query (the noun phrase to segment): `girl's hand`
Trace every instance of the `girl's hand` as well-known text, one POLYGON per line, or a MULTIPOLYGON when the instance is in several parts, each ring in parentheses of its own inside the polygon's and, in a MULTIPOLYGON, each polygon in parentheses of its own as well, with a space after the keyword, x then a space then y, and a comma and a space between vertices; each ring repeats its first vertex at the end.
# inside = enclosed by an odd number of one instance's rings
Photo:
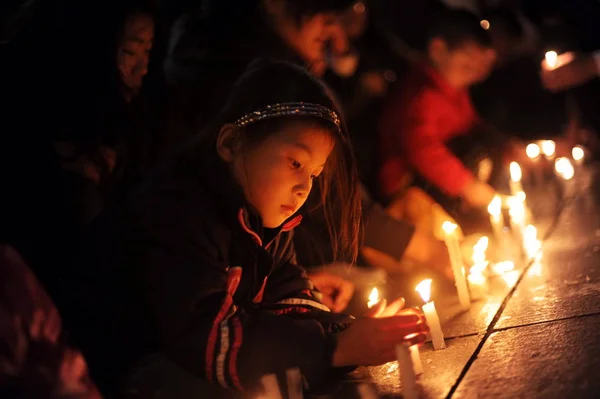
POLYGON ((309 277, 323 296, 321 301, 334 312, 342 312, 348 305, 354 292, 354 284, 350 281, 330 273, 324 272, 315 272, 313 273, 309 273, 309 277))
MULTIPOLYGON (((424 342, 429 328, 422 314, 414 309, 409 309, 403 311, 397 310, 396 315, 388 317, 365 317, 357 319, 343 332, 338 335, 337 347, 333 357, 333 366, 338 367, 362 365, 379 365, 396 359, 395 346, 403 342, 408 342, 411 346, 424 342)), ((393 312, 392 304, 389 308, 393 312)))

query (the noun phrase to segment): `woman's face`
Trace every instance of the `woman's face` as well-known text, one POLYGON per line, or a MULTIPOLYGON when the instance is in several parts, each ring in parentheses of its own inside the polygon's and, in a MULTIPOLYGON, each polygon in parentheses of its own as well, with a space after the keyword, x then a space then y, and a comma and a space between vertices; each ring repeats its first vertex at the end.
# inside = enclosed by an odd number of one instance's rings
POLYGON ((150 50, 152 49, 154 36, 154 21, 149 15, 141 14, 134 14, 127 19, 123 28, 123 32, 117 50, 117 65, 121 80, 124 85, 135 93, 141 89, 143 80, 148 71, 149 57, 150 50))

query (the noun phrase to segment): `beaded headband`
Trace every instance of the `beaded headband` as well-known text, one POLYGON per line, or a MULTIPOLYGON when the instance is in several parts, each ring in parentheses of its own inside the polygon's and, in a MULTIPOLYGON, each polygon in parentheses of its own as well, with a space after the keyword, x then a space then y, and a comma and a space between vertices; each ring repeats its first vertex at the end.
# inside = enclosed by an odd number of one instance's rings
POLYGON ((318 104, 301 102, 287 102, 268 105, 263 108, 245 115, 234 122, 239 127, 241 127, 249 125, 265 119, 291 115, 302 116, 312 116, 320 118, 335 124, 338 129, 340 128, 341 122, 340 118, 336 112, 327 107, 318 104))

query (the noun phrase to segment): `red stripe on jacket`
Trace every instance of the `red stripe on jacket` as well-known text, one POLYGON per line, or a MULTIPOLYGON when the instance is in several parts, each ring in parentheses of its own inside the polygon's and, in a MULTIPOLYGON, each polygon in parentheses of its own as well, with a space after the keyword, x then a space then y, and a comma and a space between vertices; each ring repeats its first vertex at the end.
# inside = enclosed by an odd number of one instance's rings
POLYGON ((222 305, 213 322, 208 339, 206 353, 206 365, 205 370, 207 378, 211 383, 214 382, 214 369, 213 371, 214 355, 220 323, 224 320, 233 304, 233 296, 237 289, 241 279, 242 271, 241 267, 233 267, 228 270, 227 285, 227 291, 222 305))

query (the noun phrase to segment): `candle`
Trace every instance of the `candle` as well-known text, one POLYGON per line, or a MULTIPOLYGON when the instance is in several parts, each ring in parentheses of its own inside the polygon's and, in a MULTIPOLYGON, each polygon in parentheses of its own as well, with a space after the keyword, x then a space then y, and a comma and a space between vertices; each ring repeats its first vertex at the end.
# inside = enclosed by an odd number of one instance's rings
POLYGON ((399 365, 402 390, 402 397, 405 399, 419 399, 419 388, 417 382, 417 378, 414 367, 410 349, 408 344, 404 343, 396 346, 396 353, 399 365))
POLYGON ((486 253, 489 243, 489 238, 483 235, 478 241, 473 248, 473 254, 472 256, 473 264, 467 277, 471 299, 476 301, 483 298, 487 293, 487 280, 484 273, 487 268, 488 264, 486 260, 486 253))
POLYGON ((509 246, 507 244, 506 240, 506 236, 504 232, 504 218, 502 212, 502 200, 499 196, 495 196, 488 206, 488 211, 490 215, 490 221, 496 240, 497 240, 500 251, 504 253, 510 250, 509 246))
POLYGON ((282 399, 282 395, 279 386, 276 375, 274 374, 270 374, 262 377, 261 382, 265 392, 266 397, 270 399, 282 399))
POLYGON ((493 270, 496 274, 501 275, 513 271, 515 267, 514 262, 510 261, 504 261, 496 264, 492 267, 493 270))
POLYGON ((510 191, 513 196, 517 196, 519 193, 524 192, 521 181, 522 179, 522 171, 520 165, 516 162, 510 162, 510 191))
POLYGON ((523 243, 523 238, 524 232, 526 225, 526 209, 524 201, 523 201, 516 197, 512 197, 510 203, 509 213, 511 230, 518 242, 523 243))
POLYGON ((561 157, 561 158, 556 159, 555 164, 555 170, 558 175, 563 179, 568 181, 573 178, 575 172, 573 166, 568 158, 561 157))
POLYGON ((546 140, 542 142, 542 151, 544 155, 547 159, 552 159, 555 155, 556 145, 554 141, 550 140, 546 140))
POLYGON ((580 166, 583 162, 585 156, 585 152, 583 148, 579 146, 575 146, 572 150, 572 157, 575 162, 580 166))
POLYGON ((525 229, 524 236, 524 246, 526 255, 528 259, 532 260, 536 258, 538 253, 541 249, 541 243, 539 239, 538 241, 537 235, 537 231, 536 227, 532 225, 528 225, 525 229))
POLYGON ((542 62, 542 69, 546 71, 550 71, 554 70, 571 62, 574 60, 574 54, 571 52, 567 52, 559 55, 554 51, 549 51, 545 53, 545 58, 542 62))
POLYGON ((444 336, 441 327, 439 317, 436 310, 434 302, 430 300, 432 279, 427 279, 422 281, 417 285, 416 290, 418 292, 425 303, 422 307, 424 313, 428 324, 430 328, 430 333, 434 350, 445 349, 445 345, 444 336))
POLYGON ((541 151, 539 145, 535 143, 530 143, 526 148, 526 155, 531 159, 534 161, 538 160, 541 153, 541 151))
POLYGON ((288 391, 288 399, 302 399, 303 397, 302 376, 300 370, 297 368, 287 369, 286 371, 288 391))
POLYGON ((371 308, 379 302, 379 292, 377 288, 373 288, 370 294, 369 294, 367 306, 369 307, 367 308, 371 308))
POLYGON ((453 271, 460 304, 464 308, 470 308, 470 301, 463 262, 460 247, 456 233, 457 225, 451 222, 445 221, 442 226, 445 236, 445 242, 448 248, 451 263, 453 271))

